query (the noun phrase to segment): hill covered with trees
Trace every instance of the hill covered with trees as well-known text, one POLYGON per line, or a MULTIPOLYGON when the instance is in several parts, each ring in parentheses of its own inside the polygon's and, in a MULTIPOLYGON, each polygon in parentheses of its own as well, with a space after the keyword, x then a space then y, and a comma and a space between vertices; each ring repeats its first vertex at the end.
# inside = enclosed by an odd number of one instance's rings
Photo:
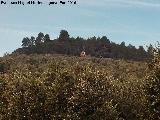
POLYGON ((0 59, 0 119, 3 120, 11 119, 36 120, 64 120, 62 119, 71 120, 160 120, 160 85, 160 50, 155 51, 154 58, 150 64, 143 61, 115 60, 108 58, 100 58, 90 57, 83 59, 79 57, 57 56, 49 54, 43 55, 34 54, 30 55, 21 54, 17 55, 18 54, 7 55, 1 58, 0 59))
POLYGON ((82 37, 73 38, 75 37, 70 37, 69 33, 65 30, 61 30, 60 33, 59 37, 56 39, 51 40, 51 39, 48 33, 44 35, 44 33, 40 32, 37 37, 31 36, 30 38, 28 37, 23 38, 22 43, 22 48, 20 48, 14 51, 13 53, 27 54, 35 54, 33 53, 42 54, 61 54, 73 56, 79 56, 81 52, 81 51, 85 51, 87 55, 95 57, 111 58, 118 59, 124 58, 122 59, 139 60, 144 60, 149 57, 151 57, 151 54, 150 54, 153 48, 152 45, 149 46, 147 51, 146 52, 143 46, 139 46, 139 48, 137 48, 134 46, 130 44, 127 46, 126 47, 125 42, 120 43, 122 44, 117 44, 109 40, 106 36, 100 37, 91 37, 87 39, 81 38, 82 37))
POLYGON ((25 38, 21 41, 23 47, 16 50, 11 54, 0 57, 0 120, 6 120, 10 119, 21 120, 94 120, 159 120, 160 118, 160 44, 156 49, 149 45, 147 53, 141 45, 138 49, 131 45, 126 46, 124 42, 120 44, 113 43, 106 36, 99 38, 94 37, 86 40, 82 38, 70 38, 68 32, 62 29, 58 38, 54 40, 51 40, 48 34, 39 33, 37 37, 25 38), (85 50, 90 57, 82 58, 84 57, 77 57, 82 50, 85 50), (141 61, 147 58, 149 56, 153 57, 151 62, 141 61), (116 59, 118 58, 124 58, 122 59, 116 59))

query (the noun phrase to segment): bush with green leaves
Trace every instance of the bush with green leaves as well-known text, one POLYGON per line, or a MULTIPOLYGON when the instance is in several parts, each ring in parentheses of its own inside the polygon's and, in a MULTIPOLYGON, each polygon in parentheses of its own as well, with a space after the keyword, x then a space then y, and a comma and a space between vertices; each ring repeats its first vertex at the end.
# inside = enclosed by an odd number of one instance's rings
POLYGON ((36 120, 34 119, 42 120, 63 120, 61 119, 70 120, 137 120, 141 120, 146 119, 146 96, 143 91, 145 81, 144 77, 146 64, 142 62, 127 61, 121 60, 104 59, 88 58, 83 59, 76 57, 55 56, 49 55, 44 56, 35 54, 33 55, 17 55, 3 58, 2 62, 9 64, 8 73, 0 73, 0 119, 4 120, 9 119, 25 119, 36 120))
POLYGON ((150 119, 155 120, 156 120, 160 119, 160 47, 159 47, 155 49, 154 50, 154 57, 152 61, 149 65, 149 69, 151 70, 150 74, 147 78, 147 82, 148 80, 146 87, 146 91, 148 99, 148 106, 150 114, 150 119))

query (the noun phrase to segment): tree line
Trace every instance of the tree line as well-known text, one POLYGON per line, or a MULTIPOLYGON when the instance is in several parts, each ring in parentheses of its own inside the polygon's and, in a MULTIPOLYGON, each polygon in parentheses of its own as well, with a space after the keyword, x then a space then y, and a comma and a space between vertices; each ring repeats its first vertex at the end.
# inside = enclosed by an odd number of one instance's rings
POLYGON ((120 44, 117 44, 109 40, 106 36, 98 37, 91 37, 87 39, 86 39, 79 37, 73 38, 75 37, 70 37, 69 33, 65 30, 61 30, 58 38, 51 40, 49 34, 45 34, 41 32, 39 33, 37 37, 31 36, 31 38, 27 37, 23 38, 22 43, 22 48, 19 48, 12 53, 32 54, 36 53, 37 54, 62 54, 74 56, 79 56, 81 52, 81 51, 85 51, 87 55, 93 56, 96 57, 110 58, 121 59, 142 60, 144 60, 151 56, 152 55, 153 47, 154 46, 150 45, 146 52, 143 46, 140 46, 137 48, 134 46, 130 44, 127 47, 124 41, 120 44))

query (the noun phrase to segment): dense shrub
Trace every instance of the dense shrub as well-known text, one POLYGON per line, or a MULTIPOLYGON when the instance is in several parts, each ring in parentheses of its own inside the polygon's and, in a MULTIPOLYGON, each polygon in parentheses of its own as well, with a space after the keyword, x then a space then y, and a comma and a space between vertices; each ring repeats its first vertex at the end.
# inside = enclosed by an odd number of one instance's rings
POLYGON ((4 58, 3 62, 12 63, 9 67, 10 72, 0 75, 0 119, 4 120, 9 119, 29 119, 33 120, 37 119, 56 120, 61 120, 63 119, 70 120, 135 120, 139 119, 140 120, 147 119, 146 116, 147 107, 146 106, 147 101, 146 96, 143 91, 144 86, 144 82, 145 70, 146 64, 141 62, 128 61, 120 60, 88 58, 84 59, 79 58, 75 57, 69 57, 59 56, 55 57, 48 55, 44 56, 38 55, 32 55, 28 56, 24 55, 19 55, 17 56, 11 56, 7 58, 4 58))
POLYGON ((156 50, 155 48, 154 59, 153 58, 152 63, 149 64, 149 69, 151 70, 150 74, 147 78, 148 82, 146 86, 147 89, 146 90, 148 98, 148 106, 150 114, 151 119, 156 120, 160 119, 160 50, 158 47, 156 50))

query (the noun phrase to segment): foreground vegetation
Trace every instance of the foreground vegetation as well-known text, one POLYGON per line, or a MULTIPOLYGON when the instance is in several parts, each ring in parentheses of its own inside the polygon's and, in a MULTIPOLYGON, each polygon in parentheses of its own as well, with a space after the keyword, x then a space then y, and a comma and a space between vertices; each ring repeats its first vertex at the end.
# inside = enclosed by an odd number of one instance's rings
POLYGON ((10 119, 43 120, 82 120, 156 120, 160 119, 159 113, 160 95, 160 81, 160 59, 158 54, 150 65, 144 62, 139 62, 123 60, 104 59, 94 58, 85 58, 61 56, 43 55, 22 55, 10 55, 0 58, 0 119, 5 120, 10 119))

